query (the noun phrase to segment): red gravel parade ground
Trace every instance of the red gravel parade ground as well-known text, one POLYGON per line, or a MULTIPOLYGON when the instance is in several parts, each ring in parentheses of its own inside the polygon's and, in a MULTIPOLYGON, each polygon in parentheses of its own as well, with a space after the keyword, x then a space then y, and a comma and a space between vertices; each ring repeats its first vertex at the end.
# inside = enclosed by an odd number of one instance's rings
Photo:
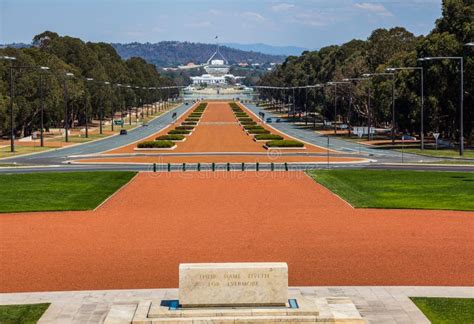
POLYGON ((428 285, 473 286, 474 216, 473 212, 413 210, 355 209, 301 172, 177 172, 173 173, 142 173, 93 212, 49 212, 2 214, 0 218, 1 253, 0 284, 2 292, 178 287, 178 263, 193 262, 288 261, 290 286, 331 285, 428 285))
MULTIPOLYGON (((326 149, 318 146, 305 143, 305 149, 294 149, 287 151, 279 149, 272 151, 278 154, 265 154, 270 152, 263 147, 264 142, 254 142, 252 135, 247 135, 239 124, 228 103, 230 102, 210 101, 199 124, 191 135, 187 137, 185 142, 178 142, 176 148, 170 151, 163 150, 151 151, 142 151, 138 153, 147 153, 147 156, 133 156, 139 152, 135 150, 137 143, 132 144, 105 152, 102 157, 77 159, 73 162, 88 163, 202 163, 214 162, 219 163, 252 163, 259 162, 268 163, 272 162, 277 163, 293 163, 297 162, 306 163, 327 163, 326 149), (218 156, 205 155, 206 153, 222 153, 218 156), (167 153, 180 153, 179 157, 170 155, 167 153), (248 153, 260 153, 260 155, 252 155, 248 153), (123 155, 119 157, 113 157, 117 154, 123 155), (320 154, 320 156, 314 156, 309 154, 320 154), (295 153, 299 155, 289 155, 295 153)), ((368 161, 362 158, 338 156, 338 152, 330 151, 329 162, 343 163, 368 161)), ((164 135, 175 126, 179 125, 193 111, 191 109, 178 119, 175 124, 143 140, 148 141, 153 140, 158 136, 164 135)), ((263 127, 287 139, 293 139, 264 123, 263 127)), ((255 122, 261 121, 244 106, 240 105, 255 122)))

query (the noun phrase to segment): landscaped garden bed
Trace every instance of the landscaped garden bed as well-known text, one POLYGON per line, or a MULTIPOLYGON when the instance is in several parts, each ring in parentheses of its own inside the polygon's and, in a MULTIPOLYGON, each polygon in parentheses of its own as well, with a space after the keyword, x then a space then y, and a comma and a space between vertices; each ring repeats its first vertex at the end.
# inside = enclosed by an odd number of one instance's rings
POLYGON ((239 122, 253 121, 253 119, 249 117, 241 117, 243 118, 238 118, 239 122))
POLYGON ((167 140, 159 140, 155 141, 149 141, 141 142, 137 144, 137 148, 134 149, 136 150, 172 150, 176 148, 176 144, 174 142, 167 140))
POLYGON ((194 122, 192 121, 197 122, 201 119, 200 118, 194 117, 193 117, 189 117, 185 119, 185 122, 194 122))
POLYGON ((254 136, 254 140, 258 142, 264 142, 262 141, 268 142, 266 141, 282 140, 284 139, 282 136, 274 134, 258 134, 254 136))
POLYGON ((190 125, 186 125, 184 126, 178 126, 174 129, 179 130, 187 130, 191 131, 194 130, 194 126, 190 125))
POLYGON ((265 129, 262 126, 258 125, 245 125, 242 127, 246 130, 259 129, 265 129))
POLYGON ((176 142, 182 142, 186 140, 186 138, 184 135, 174 134, 169 134, 167 135, 163 135, 156 138, 155 140, 164 140, 176 142))
POLYGON ((270 131, 265 129, 249 129, 251 130, 246 130, 247 134, 251 135, 262 134, 270 134, 270 131))
POLYGON ((195 126, 199 123, 195 121, 185 121, 180 124, 183 126, 195 126))
POLYGON ((243 121, 245 122, 240 122, 240 123, 243 127, 248 126, 252 126, 257 125, 257 122, 253 121, 243 121))
POLYGON ((191 133, 191 131, 190 130, 174 129, 175 130, 171 130, 167 133, 170 135, 190 135, 191 133))
POLYGON ((264 147, 268 149, 274 148, 283 149, 305 149, 304 144, 304 143, 298 141, 292 140, 272 140, 265 143, 264 147))

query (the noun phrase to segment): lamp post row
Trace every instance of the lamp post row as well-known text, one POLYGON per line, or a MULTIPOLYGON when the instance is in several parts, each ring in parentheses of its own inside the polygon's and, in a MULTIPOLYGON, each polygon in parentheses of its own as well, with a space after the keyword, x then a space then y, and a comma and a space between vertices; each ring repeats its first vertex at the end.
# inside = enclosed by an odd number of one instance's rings
MULTIPOLYGON (((390 76, 392 80, 392 117, 391 134, 392 144, 395 140, 395 74, 397 71, 406 70, 420 71, 420 81, 421 85, 420 94, 421 105, 420 146, 421 150, 424 150, 424 71, 423 67, 390 67, 385 70, 385 73, 371 73, 363 74, 363 78, 346 78, 341 81, 332 81, 325 84, 320 84, 300 86, 288 87, 262 86, 257 86, 254 88, 273 89, 280 89, 285 90, 290 89, 315 88, 324 87, 325 85, 334 86, 334 132, 336 133, 337 99, 337 84, 351 83, 353 81, 362 81, 369 80, 375 76, 390 76)), ((441 57, 427 57, 419 58, 418 61, 425 62, 439 60, 457 60, 460 64, 460 136, 459 140, 460 144, 459 149, 459 153, 462 157, 464 154, 464 129, 463 125, 464 121, 463 117, 464 113, 464 61, 463 57, 449 56, 443 56, 441 57)), ((369 86, 368 103, 368 135, 370 140, 371 117, 370 116, 370 88, 369 86)), ((470 47, 474 47, 474 42, 471 42, 464 45, 470 47)), ((351 106, 352 97, 352 93, 351 93, 349 106, 351 106)), ((294 104, 294 97, 293 99, 293 106, 294 104)))
MULTIPOLYGON (((15 136, 14 131, 15 127, 14 120, 14 111, 13 107, 14 103, 14 90, 13 69, 35 69, 40 71, 40 87, 39 85, 40 97, 40 146, 44 146, 44 94, 43 73, 50 70, 50 68, 46 66, 15 66, 13 62, 17 59, 11 56, 0 56, 1 59, 10 61, 9 72, 10 85, 9 89, 10 99, 9 105, 10 111, 10 128, 11 132, 10 137, 10 151, 15 153, 15 136)), ((69 116, 67 79, 75 77, 73 73, 68 72, 64 74, 63 83, 65 102, 65 116, 64 120, 65 132, 65 141, 68 142, 69 122, 68 118, 69 116)), ((156 90, 181 88, 182 86, 145 87, 134 87, 127 85, 115 84, 115 86, 120 87, 149 90, 156 90)), ((94 81, 106 85, 110 85, 111 83, 107 81, 97 81, 92 78, 83 78, 87 82, 92 82, 94 81)), ((85 100, 86 130, 86 137, 88 137, 87 108, 87 104, 85 100)), ((102 127, 103 111, 100 112, 100 134, 103 133, 102 127)))

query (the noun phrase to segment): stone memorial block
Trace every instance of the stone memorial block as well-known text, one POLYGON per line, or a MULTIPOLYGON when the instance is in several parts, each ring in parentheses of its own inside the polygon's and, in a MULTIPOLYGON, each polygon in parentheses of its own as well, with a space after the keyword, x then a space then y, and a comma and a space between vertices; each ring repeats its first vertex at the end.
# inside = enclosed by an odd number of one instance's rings
POLYGON ((288 301, 288 267, 286 263, 198 263, 194 264, 179 264, 179 301, 182 307, 194 307, 227 306, 231 307, 242 306, 284 306, 288 301))

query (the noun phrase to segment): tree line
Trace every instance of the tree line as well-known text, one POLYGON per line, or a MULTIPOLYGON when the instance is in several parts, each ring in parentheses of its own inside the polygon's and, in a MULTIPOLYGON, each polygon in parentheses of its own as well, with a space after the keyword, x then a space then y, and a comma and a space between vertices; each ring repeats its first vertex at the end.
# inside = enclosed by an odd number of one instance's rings
MULTIPOLYGON (((426 36, 416 36, 401 27, 374 30, 367 40, 353 40, 341 45, 328 46, 316 51, 305 51, 298 57, 292 56, 287 58, 283 64, 270 73, 261 78, 258 85, 292 87, 361 78, 365 73, 385 73, 388 67, 423 67, 425 101, 424 102, 424 133, 440 132, 443 138, 455 140, 459 138, 460 120, 460 87, 461 81, 459 60, 438 60, 422 62, 417 58, 433 56, 464 57, 464 136, 470 145, 472 141, 474 106, 474 47, 464 46, 474 40, 474 2, 467 0, 442 0, 442 17, 436 21, 434 29, 426 36)), ((368 87, 371 89, 370 111, 373 125, 382 126, 390 126, 392 117, 392 78, 388 75, 379 75, 365 81, 354 81, 337 85, 337 95, 334 99, 334 87, 328 86, 316 90, 297 89, 295 95, 295 105, 297 110, 305 110, 320 114, 325 119, 334 120, 334 106, 337 105, 337 114, 353 125, 362 125, 367 122, 369 112, 368 87)), ((395 104, 395 128, 402 132, 420 133, 421 108, 420 91, 421 73, 415 70, 401 70, 394 74, 395 104)), ((286 100, 292 95, 291 91, 268 90, 261 90, 262 97, 286 100)))
POLYGON ((15 136, 20 137, 29 135, 40 128, 41 90, 44 95, 44 129, 63 127, 65 123, 65 99, 69 108, 67 119, 69 126, 80 126, 92 120, 101 116, 109 117, 120 111, 126 112, 130 107, 153 102, 177 95, 177 89, 157 90, 148 89, 152 87, 174 86, 172 79, 160 75, 154 65, 147 63, 144 59, 133 57, 123 61, 111 45, 104 43, 85 42, 77 38, 61 36, 53 32, 47 31, 34 37, 30 48, 8 48, 0 49, 0 56, 16 57, 14 61, 0 60, 0 137, 10 136, 10 70, 13 71, 14 98, 13 109, 15 136), (50 68, 42 71, 41 66, 50 68), (65 85, 67 90, 67 95, 65 95, 65 85), (11 64, 16 68, 10 69, 11 64))

